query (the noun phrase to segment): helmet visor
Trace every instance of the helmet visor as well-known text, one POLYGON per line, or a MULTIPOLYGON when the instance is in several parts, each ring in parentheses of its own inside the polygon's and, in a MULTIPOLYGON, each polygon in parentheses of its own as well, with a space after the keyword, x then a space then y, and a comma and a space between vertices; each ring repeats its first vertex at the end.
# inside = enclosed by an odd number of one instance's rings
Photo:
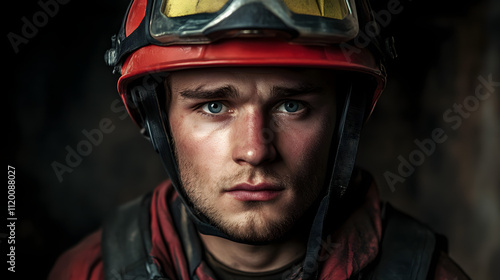
POLYGON ((350 0, 155 0, 151 12, 150 29, 150 36, 163 45, 209 43, 220 39, 238 37, 286 37, 291 41, 303 44, 332 44, 347 41, 354 38, 358 32, 358 24, 354 1, 350 0))
MULTIPOLYGON (((342 20, 348 13, 348 3, 344 0, 304 0, 300 1, 294 0, 282 0, 286 6, 292 13, 306 15, 318 16, 342 20)), ((165 0, 162 6, 162 11, 164 15, 170 18, 206 13, 214 13, 220 11, 230 0, 165 0)))
MULTIPOLYGON (((107 52, 105 58, 108 65, 118 66, 126 55, 146 45, 156 45, 160 46, 194 44, 206 44, 225 39, 234 38, 247 38, 282 39, 288 42, 306 45, 331 45, 349 41, 357 36, 359 29, 358 17, 356 11, 355 0, 143 0, 147 2, 145 14, 140 23, 129 35, 125 35, 126 21, 124 21, 120 32, 113 40, 113 48, 107 52)), ((129 14, 138 12, 129 8, 129 14)))

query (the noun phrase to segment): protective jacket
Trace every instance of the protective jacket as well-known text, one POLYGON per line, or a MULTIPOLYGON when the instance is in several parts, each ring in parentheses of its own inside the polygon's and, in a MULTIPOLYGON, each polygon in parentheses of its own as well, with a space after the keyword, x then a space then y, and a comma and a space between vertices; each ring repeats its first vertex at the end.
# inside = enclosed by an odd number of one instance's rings
MULTIPOLYGON (((204 258, 203 247, 194 226, 189 220, 183 204, 169 181, 165 181, 152 192, 125 205, 103 227, 63 254, 56 263, 49 276, 49 280, 154 279, 219 279, 204 258)), ((372 181, 366 184, 365 195, 359 198, 352 210, 339 221, 321 241, 322 249, 314 262, 305 261, 283 272, 281 279, 396 279, 468 279, 464 272, 446 255, 443 238, 435 234, 426 226, 386 204, 379 202, 376 185, 372 181), (317 275, 303 275, 304 266, 315 266, 317 275)))

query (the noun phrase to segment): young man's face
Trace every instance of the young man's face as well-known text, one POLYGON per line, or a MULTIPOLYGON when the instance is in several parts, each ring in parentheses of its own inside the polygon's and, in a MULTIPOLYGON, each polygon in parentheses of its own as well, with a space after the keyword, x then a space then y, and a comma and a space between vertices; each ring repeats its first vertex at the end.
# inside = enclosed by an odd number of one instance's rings
POLYGON ((251 242, 270 241, 280 237, 289 230, 313 202, 323 186, 330 143, 334 128, 335 116, 335 102, 334 87, 331 72, 316 70, 298 70, 282 68, 216 68, 178 71, 171 74, 167 81, 169 92, 169 118, 182 182, 188 196, 198 210, 210 219, 212 223, 229 235, 241 240, 251 242))

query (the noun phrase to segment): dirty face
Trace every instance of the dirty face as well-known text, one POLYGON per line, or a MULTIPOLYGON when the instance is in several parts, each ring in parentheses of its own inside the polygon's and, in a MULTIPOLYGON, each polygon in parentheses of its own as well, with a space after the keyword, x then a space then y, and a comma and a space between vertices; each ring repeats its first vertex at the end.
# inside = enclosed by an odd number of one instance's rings
POLYGON ((177 71, 171 74, 167 80, 169 98, 168 113, 181 180, 184 189, 197 210, 209 218, 212 223, 228 235, 240 240, 251 242, 272 241, 289 231, 312 204, 320 192, 325 178, 328 154, 335 123, 335 100, 333 75, 325 70, 302 70, 286 68, 215 68, 177 71))

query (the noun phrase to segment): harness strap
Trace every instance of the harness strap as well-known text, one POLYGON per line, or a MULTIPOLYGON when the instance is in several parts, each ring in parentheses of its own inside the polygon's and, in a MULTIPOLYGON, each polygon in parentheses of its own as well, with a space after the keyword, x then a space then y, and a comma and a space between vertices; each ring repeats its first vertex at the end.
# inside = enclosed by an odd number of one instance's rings
MULTIPOLYGON (((432 267, 435 262, 436 252, 445 247, 441 242, 443 237, 436 234, 426 226, 416 220, 392 207, 389 203, 384 208, 384 232, 379 254, 376 260, 361 272, 356 278, 366 280, 425 280, 432 274, 432 267)), ((129 280, 134 279, 169 280, 163 276, 149 254, 151 249, 150 214, 151 194, 148 194, 120 207, 117 212, 108 219, 103 226, 102 245, 103 262, 105 279, 110 280, 129 280)))
POLYGON ((120 207, 117 212, 110 216, 103 225, 102 242, 103 265, 106 280, 124 280, 137 279, 160 280, 167 280, 161 274, 149 253, 152 248, 150 226, 150 216, 151 194, 147 194, 136 199, 120 207))
POLYGON ((432 267, 435 262, 436 253, 442 248, 445 242, 444 237, 437 235, 429 228, 413 218, 399 211, 386 202, 384 209, 384 232, 379 254, 375 262, 362 272, 363 276, 359 279, 380 280, 426 280, 432 272, 432 267))

